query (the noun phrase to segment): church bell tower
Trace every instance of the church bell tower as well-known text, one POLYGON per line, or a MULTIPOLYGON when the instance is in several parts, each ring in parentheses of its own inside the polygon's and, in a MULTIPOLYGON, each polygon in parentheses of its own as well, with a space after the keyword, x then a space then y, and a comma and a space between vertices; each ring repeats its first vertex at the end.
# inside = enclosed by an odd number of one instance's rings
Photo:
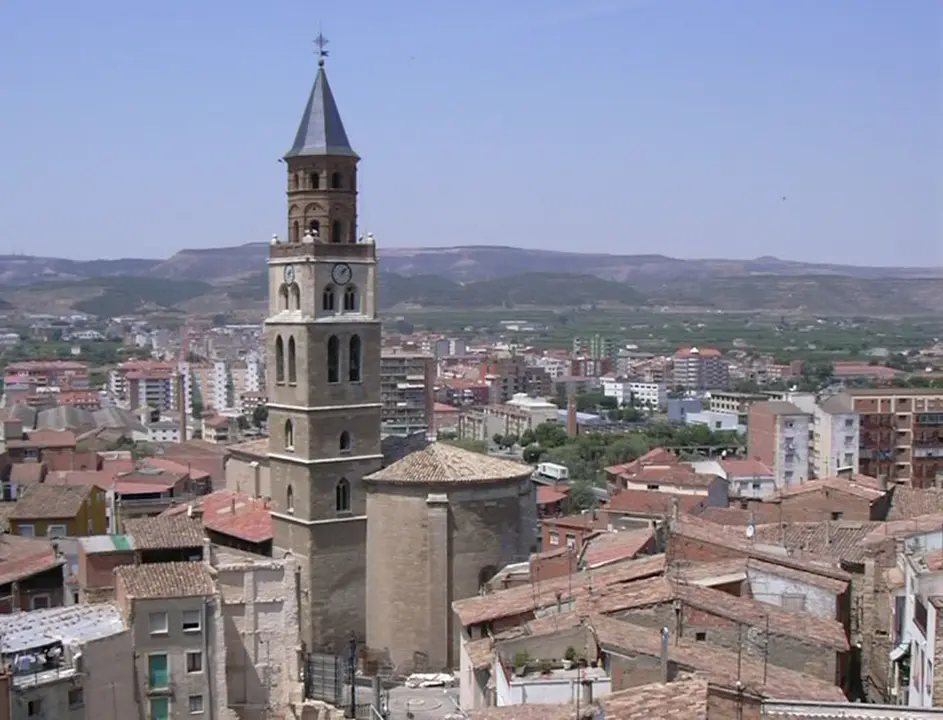
POLYGON ((265 331, 273 540, 276 555, 288 550, 296 557, 300 571, 299 627, 307 650, 342 650, 353 632, 362 639, 365 629, 365 495, 362 478, 381 467, 381 399, 380 380, 381 328, 376 305, 376 251, 371 236, 359 239, 356 225, 357 173, 359 158, 351 147, 325 72, 325 40, 319 36, 319 67, 294 142, 284 157, 287 172, 287 240, 272 239, 269 258, 269 308, 265 331))

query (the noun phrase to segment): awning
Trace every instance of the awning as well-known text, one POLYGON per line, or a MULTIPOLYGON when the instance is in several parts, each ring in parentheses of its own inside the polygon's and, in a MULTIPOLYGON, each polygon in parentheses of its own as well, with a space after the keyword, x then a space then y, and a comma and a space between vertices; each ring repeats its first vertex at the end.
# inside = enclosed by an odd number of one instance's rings
POLYGON ((900 643, 890 651, 889 655, 892 662, 896 662, 909 653, 911 648, 909 639, 900 643))

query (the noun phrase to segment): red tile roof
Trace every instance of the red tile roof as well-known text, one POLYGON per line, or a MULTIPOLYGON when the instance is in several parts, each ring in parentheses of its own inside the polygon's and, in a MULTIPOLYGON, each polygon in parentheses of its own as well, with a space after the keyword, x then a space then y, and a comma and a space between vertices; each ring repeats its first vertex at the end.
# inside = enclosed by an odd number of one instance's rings
POLYGON ((27 436, 30 442, 41 448, 66 448, 75 447, 76 443, 76 437, 75 433, 69 430, 32 430, 27 432, 27 436))
POLYGON ((650 528, 638 530, 630 530, 614 532, 605 531, 588 541, 584 554, 583 561, 586 568, 596 568, 620 561, 632 559, 642 551, 651 541, 655 531, 650 528))
MULTIPOLYGON (((194 507, 202 513, 202 522, 205 529, 255 543, 261 543, 272 539, 272 524, 269 506, 265 500, 253 498, 247 494, 226 490, 220 490, 201 497, 193 503, 194 507)), ((187 505, 179 505, 168 510, 165 514, 177 514, 187 512, 187 505)))
POLYGON ((552 504, 561 501, 567 497, 567 493, 550 486, 538 486, 536 494, 536 505, 543 505, 552 504))
POLYGON ((57 557, 50 542, 45 539, 21 537, 5 533, 0 536, 0 586, 29 577, 61 565, 65 562, 64 557, 57 557))
POLYGON ((772 471, 767 465, 760 461, 755 459, 725 459, 718 462, 729 476, 772 476, 772 471))
POLYGON ((636 514, 651 516, 667 515, 671 512, 673 500, 678 500, 680 513, 689 513, 702 507, 706 501, 706 497, 697 495, 669 493, 652 490, 640 490, 628 489, 622 490, 611 496, 604 508, 609 511, 617 513, 636 514))

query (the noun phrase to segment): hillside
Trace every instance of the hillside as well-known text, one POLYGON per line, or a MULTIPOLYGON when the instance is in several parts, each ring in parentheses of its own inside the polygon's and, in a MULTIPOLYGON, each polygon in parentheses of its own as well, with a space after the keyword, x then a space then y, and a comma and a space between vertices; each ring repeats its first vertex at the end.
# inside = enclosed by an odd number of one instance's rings
MULTIPOLYGON (((837 315, 918 315, 943 313, 943 268, 881 268, 800 263, 765 257, 749 260, 686 260, 657 255, 620 255, 586 254, 492 246, 440 248, 380 248, 380 299, 383 309, 435 308, 568 307, 595 305, 601 308, 648 305, 735 311, 761 310, 837 315)), ((207 314, 228 313, 247 319, 261 317, 265 310, 267 243, 256 243, 230 248, 183 250, 164 260, 130 259, 86 261, 25 256, 0 255, 0 297, 15 308, 33 312, 65 313, 76 310, 104 315, 165 311, 207 314)))

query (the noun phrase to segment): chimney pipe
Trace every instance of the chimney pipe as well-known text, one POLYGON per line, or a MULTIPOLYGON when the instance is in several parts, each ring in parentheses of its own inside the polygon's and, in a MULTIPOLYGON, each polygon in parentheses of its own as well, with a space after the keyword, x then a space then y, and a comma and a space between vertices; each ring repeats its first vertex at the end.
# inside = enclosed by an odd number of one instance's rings
POLYGON ((668 663, 669 630, 666 625, 661 631, 661 654, 660 658, 661 670, 661 682, 666 683, 669 681, 668 663))
POLYGON ((568 397, 566 419, 566 430, 568 438, 575 438, 578 433, 577 410, 576 411, 575 392, 571 386, 568 393, 568 397))
POLYGON ((671 514, 672 522, 676 524, 679 520, 680 514, 680 508, 679 499, 676 497, 671 497, 671 514))

